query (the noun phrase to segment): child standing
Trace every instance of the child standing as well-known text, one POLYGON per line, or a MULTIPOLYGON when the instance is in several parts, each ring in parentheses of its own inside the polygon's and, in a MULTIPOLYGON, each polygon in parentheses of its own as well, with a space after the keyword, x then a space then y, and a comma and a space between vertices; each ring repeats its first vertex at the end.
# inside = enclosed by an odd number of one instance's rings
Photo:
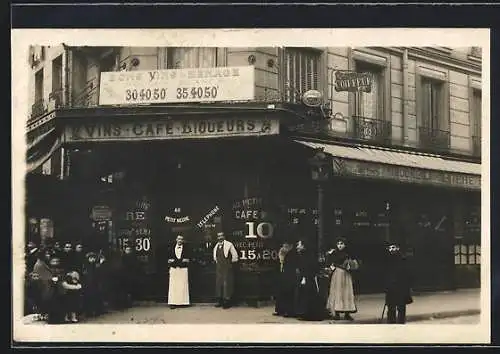
POLYGON ((77 313, 79 311, 79 307, 80 295, 82 287, 79 274, 75 271, 70 271, 72 272, 67 273, 64 279, 61 284, 63 291, 63 302, 65 309, 65 322, 71 322, 76 323, 78 322, 77 313))

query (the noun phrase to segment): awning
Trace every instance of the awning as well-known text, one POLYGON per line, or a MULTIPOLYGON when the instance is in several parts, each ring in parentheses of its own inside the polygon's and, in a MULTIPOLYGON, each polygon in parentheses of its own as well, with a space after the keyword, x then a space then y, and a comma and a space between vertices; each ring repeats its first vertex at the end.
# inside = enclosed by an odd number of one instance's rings
POLYGON ((354 146, 350 147, 338 145, 316 143, 297 140, 294 141, 312 148, 323 148, 325 152, 333 156, 362 161, 366 161, 394 165, 419 168, 431 170, 443 171, 470 174, 481 176, 481 164, 450 160, 439 157, 422 154, 413 154, 402 152, 391 151, 379 149, 354 146))
POLYGON ((26 164, 27 162, 27 173, 31 173, 48 160, 51 156, 60 146, 62 142, 60 135, 54 133, 46 137, 35 146, 32 146, 28 154, 26 164))
POLYGON ((361 146, 344 146, 331 144, 317 143, 299 140, 294 141, 310 148, 317 149, 321 148, 324 152, 333 156, 333 174, 337 176, 390 180, 397 182, 421 184, 445 187, 452 187, 479 191, 481 187, 481 164, 446 159, 441 157, 423 154, 414 154, 406 152, 380 149, 361 146))

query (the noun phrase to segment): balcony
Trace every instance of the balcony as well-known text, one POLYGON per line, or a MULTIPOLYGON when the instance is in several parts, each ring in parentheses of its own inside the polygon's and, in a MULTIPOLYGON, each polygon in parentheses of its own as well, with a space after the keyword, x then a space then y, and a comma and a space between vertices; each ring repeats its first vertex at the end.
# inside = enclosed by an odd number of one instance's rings
POLYGON ((352 138, 385 144, 391 144, 392 128, 392 122, 388 121, 364 117, 358 116, 353 116, 354 129, 352 138))
POLYGON ((98 78, 96 77, 87 81, 82 89, 77 92, 73 97, 72 102, 72 107, 78 108, 98 106, 99 102, 98 78))
POLYGON ((441 152, 445 151, 449 151, 450 147, 450 132, 431 128, 427 127, 419 127, 419 144, 422 149, 441 152))
POLYGON ((56 109, 62 107, 64 102, 63 97, 64 92, 62 88, 60 88, 53 91, 49 94, 49 104, 50 108, 56 109))
POLYGON ((29 120, 33 120, 41 116, 47 112, 47 108, 46 103, 43 99, 39 99, 35 101, 35 102, 32 106, 30 115, 29 120))
POLYGON ((479 136, 472 136, 472 150, 473 156, 477 157, 481 157, 481 137, 479 136))

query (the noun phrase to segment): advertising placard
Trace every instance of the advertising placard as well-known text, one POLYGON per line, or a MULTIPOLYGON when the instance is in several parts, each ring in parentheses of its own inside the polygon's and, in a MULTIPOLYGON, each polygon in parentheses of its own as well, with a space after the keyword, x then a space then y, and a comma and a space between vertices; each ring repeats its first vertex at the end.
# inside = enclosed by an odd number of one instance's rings
POLYGON ((254 99, 255 84, 254 79, 254 66, 239 66, 237 67, 222 67, 156 70, 142 71, 108 72, 101 73, 100 86, 99 105, 129 105, 169 103, 206 102, 229 101, 245 101, 254 99))

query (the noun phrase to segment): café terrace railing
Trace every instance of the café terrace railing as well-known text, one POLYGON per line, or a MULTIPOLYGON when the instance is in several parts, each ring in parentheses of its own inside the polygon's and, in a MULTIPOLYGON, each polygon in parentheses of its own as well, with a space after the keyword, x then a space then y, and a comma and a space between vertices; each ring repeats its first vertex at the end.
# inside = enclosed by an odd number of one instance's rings
POLYGON ((424 149, 432 151, 450 151, 450 132, 442 130, 430 128, 431 127, 419 127, 419 146, 424 149))

